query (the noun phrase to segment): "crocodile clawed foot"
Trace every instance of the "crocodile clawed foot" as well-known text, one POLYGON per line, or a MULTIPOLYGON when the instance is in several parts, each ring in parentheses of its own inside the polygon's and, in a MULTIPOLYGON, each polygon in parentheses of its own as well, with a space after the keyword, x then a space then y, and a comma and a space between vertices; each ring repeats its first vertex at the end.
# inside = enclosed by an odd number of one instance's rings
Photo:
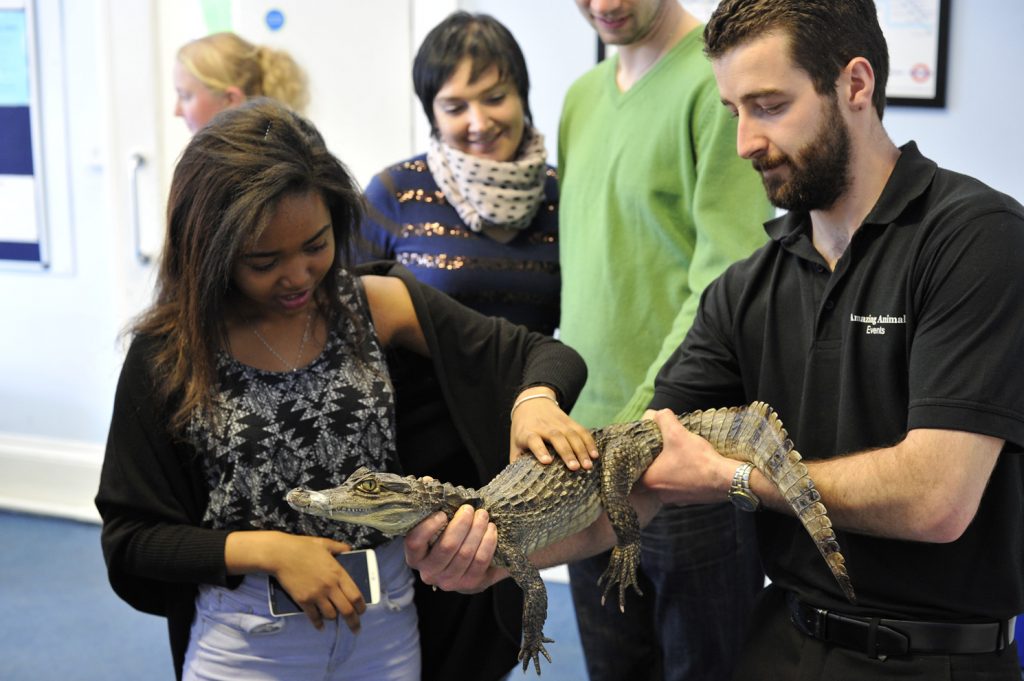
POLYGON ((619 599, 620 611, 624 612, 626 591, 631 586, 639 596, 643 595, 638 583, 637 574, 637 568, 640 558, 640 548, 638 543, 626 545, 614 547, 608 566, 598 581, 598 585, 604 585, 601 601, 603 606, 612 589, 617 583, 619 588, 619 599))
POLYGON ((527 669, 530 661, 533 661, 538 676, 541 675, 540 657, 541 653, 547 660, 549 664, 553 661, 546 649, 543 643, 553 643, 554 640, 546 637, 541 634, 538 636, 528 638, 524 637, 519 655, 519 659, 522 663, 522 668, 525 673, 527 669))

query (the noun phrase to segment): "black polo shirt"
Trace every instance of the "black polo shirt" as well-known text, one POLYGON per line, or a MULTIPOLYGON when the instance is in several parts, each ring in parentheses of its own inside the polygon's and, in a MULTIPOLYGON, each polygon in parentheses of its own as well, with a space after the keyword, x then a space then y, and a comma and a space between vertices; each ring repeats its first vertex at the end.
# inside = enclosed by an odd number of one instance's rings
POLYGON ((907 143, 883 192, 832 272, 811 244, 809 215, 792 212, 765 225, 772 240, 748 259, 734 265, 705 291, 693 329, 659 374, 651 407, 682 411, 766 401, 778 411, 799 451, 808 460, 894 445, 912 428, 941 428, 993 435, 1007 441, 974 521, 956 543, 934 544, 883 539, 842 531, 836 532, 860 603, 848 605, 811 540, 796 519, 769 511, 758 515, 759 542, 768 577, 813 603, 850 612, 937 619, 1009 617, 1024 611, 1024 213, 1022 205, 971 178, 940 169, 907 143))

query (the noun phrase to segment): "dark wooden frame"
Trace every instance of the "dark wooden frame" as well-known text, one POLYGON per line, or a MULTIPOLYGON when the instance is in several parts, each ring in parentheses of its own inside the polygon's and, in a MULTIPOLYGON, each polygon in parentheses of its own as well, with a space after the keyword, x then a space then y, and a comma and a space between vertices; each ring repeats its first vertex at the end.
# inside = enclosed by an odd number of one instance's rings
POLYGON ((887 96, 887 106, 904 106, 938 108, 942 108, 946 106, 950 16, 952 0, 939 0, 939 13, 936 38, 937 42, 937 49, 935 83, 935 91, 931 97, 904 96, 887 96))

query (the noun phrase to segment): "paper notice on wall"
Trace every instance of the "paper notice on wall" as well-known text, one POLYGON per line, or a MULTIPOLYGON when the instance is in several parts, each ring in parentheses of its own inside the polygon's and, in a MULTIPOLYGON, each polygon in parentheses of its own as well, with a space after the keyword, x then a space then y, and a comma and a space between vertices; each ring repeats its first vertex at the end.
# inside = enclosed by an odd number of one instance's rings
POLYGON ((886 95, 891 98, 929 99, 937 95, 939 75, 940 0, 876 0, 879 21, 889 48, 890 71, 886 95))
POLYGON ((0 204, 3 208, 3 218, 0 222, 0 242, 34 242, 38 241, 35 195, 36 190, 34 177, 21 175, 0 175, 0 204))
POLYGON ((27 106, 29 102, 29 80, 27 42, 26 37, 26 19, 24 10, 0 9, 0 106, 27 106))
POLYGON ((27 9, 22 3, 0 0, 0 216, 0 260, 21 261, 39 261, 42 257, 39 206, 42 193, 40 171, 33 144, 34 127, 33 112, 39 102, 33 100, 33 84, 29 34, 30 18, 27 9))

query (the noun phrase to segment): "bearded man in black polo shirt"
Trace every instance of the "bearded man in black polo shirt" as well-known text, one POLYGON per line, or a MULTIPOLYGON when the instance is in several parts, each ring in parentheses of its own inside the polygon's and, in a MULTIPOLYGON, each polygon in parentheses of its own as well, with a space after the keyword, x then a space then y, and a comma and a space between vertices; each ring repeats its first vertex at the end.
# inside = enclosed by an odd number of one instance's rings
MULTIPOLYGON (((724 0, 708 23, 705 38, 723 102, 738 118, 738 150, 760 172, 770 200, 790 212, 766 225, 772 243, 709 286, 693 329, 660 374, 651 408, 678 411, 764 399, 781 413, 831 514, 859 600, 847 602, 780 495, 755 471, 749 485, 767 510, 758 516, 759 544, 771 584, 761 596, 737 679, 1020 679, 1011 618, 1024 610, 1024 297, 1024 207, 973 179, 938 168, 911 143, 897 149, 881 126, 889 59, 872 0, 724 0)), ((665 411, 657 414, 667 446, 642 480, 667 503, 700 503, 722 498, 737 466, 688 433, 665 411)))
MULTIPOLYGON (((741 680, 939 679, 1020 681, 1013 617, 1024 610, 1024 266, 1024 206, 971 178, 938 168, 911 142, 898 149, 882 127, 889 56, 872 0, 723 0, 709 21, 704 36, 723 102, 738 118, 738 150, 760 172, 770 200, 789 213, 765 225, 772 241, 707 287, 693 329, 660 374, 651 406, 666 445, 641 480, 663 503, 700 504, 741 496, 756 509, 760 550, 771 585, 761 594, 735 678, 741 680), (859 600, 849 604, 779 492, 755 470, 743 495, 735 495, 737 464, 682 428, 673 413, 756 401, 765 400, 780 412, 831 515, 859 600)), ((495 532, 479 514, 459 513, 432 552, 427 545, 442 524, 427 520, 406 540, 406 556, 427 582, 469 592, 504 576, 489 565, 495 532)), ((533 557, 536 564, 552 564, 591 551, 610 536, 605 529, 572 538, 533 557)))

